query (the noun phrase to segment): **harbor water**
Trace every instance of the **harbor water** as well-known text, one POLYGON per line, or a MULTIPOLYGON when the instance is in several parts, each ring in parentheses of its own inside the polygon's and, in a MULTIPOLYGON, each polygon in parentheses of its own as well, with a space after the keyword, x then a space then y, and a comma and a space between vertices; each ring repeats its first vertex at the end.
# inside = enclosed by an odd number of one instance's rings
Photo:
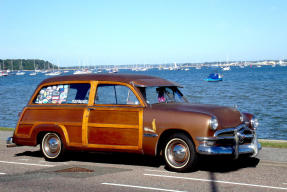
MULTIPOLYGON (((129 70, 119 70, 119 73, 129 73, 146 74, 161 77, 178 83, 183 86, 182 91, 191 103, 198 103, 215 104, 227 106, 237 106, 240 111, 254 113, 259 120, 258 137, 264 139, 278 139, 287 140, 287 67, 276 66, 278 67, 265 66, 261 67, 248 67, 242 68, 236 67, 232 67, 230 71, 225 71, 217 70, 224 75, 222 82, 207 82, 203 80, 215 69, 205 67, 198 69, 192 68, 188 71, 181 70, 175 71, 152 69, 141 72, 136 72, 129 70)), ((43 79, 48 78, 45 74, 40 73, 34 76, 30 76, 27 72, 26 75, 16 76, 18 75, 11 75, 4 77, 0 77, 0 96, 1 100, 0 109, 0 127, 16 127, 18 114, 28 102, 36 87, 43 79)), ((65 74, 72 74, 71 72, 65 74)))

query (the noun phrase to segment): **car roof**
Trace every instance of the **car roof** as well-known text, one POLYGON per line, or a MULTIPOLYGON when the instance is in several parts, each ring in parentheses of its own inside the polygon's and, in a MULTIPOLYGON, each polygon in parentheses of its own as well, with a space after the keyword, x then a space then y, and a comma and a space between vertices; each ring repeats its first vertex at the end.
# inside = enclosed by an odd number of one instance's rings
POLYGON ((71 75, 57 76, 49 78, 46 79, 41 82, 40 85, 48 83, 52 83, 56 82, 67 81, 73 82, 74 81, 106 81, 119 82, 126 83, 139 87, 160 86, 179 86, 179 84, 157 77, 147 75, 129 74, 79 74, 77 75, 71 75))

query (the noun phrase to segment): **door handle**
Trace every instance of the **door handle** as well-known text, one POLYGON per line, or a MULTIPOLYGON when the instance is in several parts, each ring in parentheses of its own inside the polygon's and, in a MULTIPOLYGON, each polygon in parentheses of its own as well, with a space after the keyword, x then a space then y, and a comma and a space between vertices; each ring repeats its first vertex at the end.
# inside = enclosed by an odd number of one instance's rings
POLYGON ((88 111, 92 111, 96 109, 94 108, 88 108, 88 111))

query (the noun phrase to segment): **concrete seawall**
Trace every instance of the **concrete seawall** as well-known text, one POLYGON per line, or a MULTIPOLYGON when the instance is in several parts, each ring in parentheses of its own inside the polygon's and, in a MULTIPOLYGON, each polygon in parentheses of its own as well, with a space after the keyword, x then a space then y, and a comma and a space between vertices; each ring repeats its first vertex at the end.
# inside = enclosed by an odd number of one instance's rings
POLYGON ((259 142, 264 142, 277 143, 287 143, 287 140, 275 140, 263 139, 259 139, 258 138, 259 142))

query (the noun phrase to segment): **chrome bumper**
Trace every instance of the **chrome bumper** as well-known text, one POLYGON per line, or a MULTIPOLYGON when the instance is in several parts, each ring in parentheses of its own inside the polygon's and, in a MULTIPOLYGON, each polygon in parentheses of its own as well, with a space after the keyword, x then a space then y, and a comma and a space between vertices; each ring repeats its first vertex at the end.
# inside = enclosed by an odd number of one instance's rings
POLYGON ((13 137, 8 137, 6 141, 6 147, 15 147, 18 146, 14 143, 13 142, 13 137))
POLYGON ((259 150, 261 150, 261 144, 257 143, 259 144, 257 146, 253 145, 243 145, 239 146, 237 151, 235 151, 234 147, 228 146, 208 146, 200 145, 198 148, 198 152, 199 154, 208 155, 234 155, 234 158, 238 158, 238 155, 243 154, 252 154, 252 156, 256 156, 257 155, 259 150))
POLYGON ((252 134, 245 135, 240 131, 235 128, 232 130, 234 131, 234 135, 225 137, 215 135, 217 136, 213 137, 197 137, 197 139, 200 143, 200 144, 197 149, 198 154, 209 155, 233 155, 234 159, 236 159, 242 154, 250 154, 250 156, 255 157, 261 149, 261 144, 259 143, 255 132, 252 134), (252 141, 248 143, 244 143, 244 138, 251 139, 252 141), (227 143, 225 145, 221 144, 217 144, 220 143, 225 143, 223 142, 227 143))

